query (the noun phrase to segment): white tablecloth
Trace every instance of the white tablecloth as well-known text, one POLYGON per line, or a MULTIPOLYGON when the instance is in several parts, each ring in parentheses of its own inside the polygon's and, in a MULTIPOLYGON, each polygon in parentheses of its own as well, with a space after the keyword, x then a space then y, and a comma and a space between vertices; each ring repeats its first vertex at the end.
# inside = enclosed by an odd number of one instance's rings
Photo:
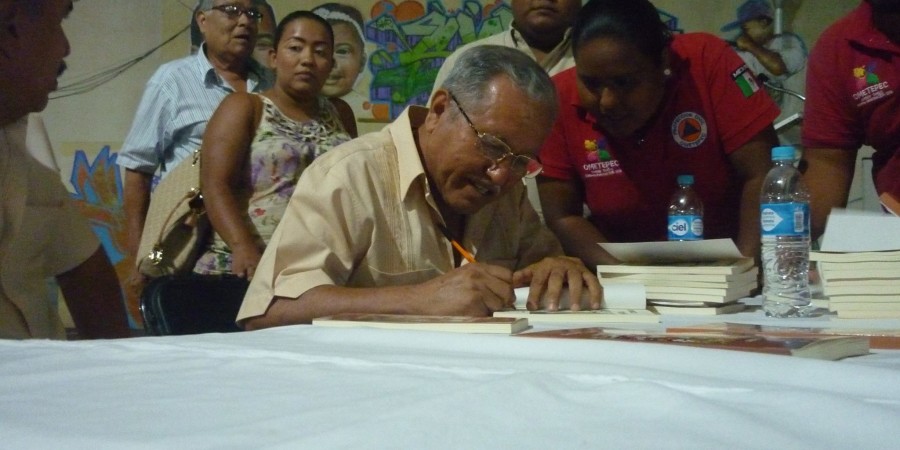
MULTIPOLYGON (((781 356, 648 344, 365 329, 338 329, 296 326, 253 332, 176 337, 151 337, 112 341, 0 341, 0 444, 5 448, 305 448, 781 448, 837 449, 896 448, 900 443, 900 351, 886 351, 836 362, 781 356)), ((758 319, 759 315, 747 314, 731 318, 758 319)))

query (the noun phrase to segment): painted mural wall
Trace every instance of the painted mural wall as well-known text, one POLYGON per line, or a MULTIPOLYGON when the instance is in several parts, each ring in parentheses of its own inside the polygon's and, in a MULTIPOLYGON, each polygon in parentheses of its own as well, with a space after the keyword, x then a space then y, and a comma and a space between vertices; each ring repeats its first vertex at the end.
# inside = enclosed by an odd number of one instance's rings
MULTIPOLYGON (((61 168, 61 176, 87 216, 122 278, 132 262, 124 259, 125 240, 122 207, 122 173, 115 161, 147 79, 161 63, 190 54, 190 26, 193 0, 161 0, 157 2, 93 0, 79 2, 66 27, 74 51, 68 60, 71 69, 60 85, 66 87, 112 73, 112 68, 123 70, 82 93, 70 88, 65 95, 57 95, 43 115, 61 168), (171 38, 155 52, 148 51, 171 38)), ((338 67, 331 94, 345 99, 354 109, 361 133, 379 129, 411 104, 425 104, 442 61, 458 46, 505 30, 513 20, 508 0, 485 1, 469 0, 388 0, 378 1, 344 0, 339 8, 330 3, 322 10, 335 25, 338 67)), ((660 0, 655 2, 663 18, 675 31, 708 31, 729 40, 735 39, 734 31, 721 31, 722 27, 734 21, 742 0, 660 0)), ((822 29, 857 5, 858 0, 784 0, 784 30, 795 34, 806 48, 811 48, 822 29)), ((326 1, 269 0, 277 19, 298 8, 315 9, 326 1)), ((131 323, 140 327, 137 299, 127 299, 131 323)), ((789 88, 803 92, 803 74, 796 75, 789 88)))

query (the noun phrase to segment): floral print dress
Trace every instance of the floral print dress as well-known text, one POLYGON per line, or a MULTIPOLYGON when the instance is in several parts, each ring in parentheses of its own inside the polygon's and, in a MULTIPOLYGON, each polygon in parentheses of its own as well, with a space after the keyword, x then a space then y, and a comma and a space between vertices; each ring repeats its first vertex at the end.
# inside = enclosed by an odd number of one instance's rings
MULTIPOLYGON (((268 243, 283 215, 299 178, 305 168, 318 156, 330 149, 350 139, 340 122, 338 113, 331 102, 325 97, 319 97, 319 117, 299 123, 287 117, 266 96, 260 96, 264 106, 260 122, 250 147, 249 163, 249 189, 239 194, 239 198, 248 202, 248 216, 259 243, 263 245, 268 243)), ((220 235, 214 232, 206 249, 195 265, 194 272, 202 274, 216 274, 231 273, 232 253, 220 235)))

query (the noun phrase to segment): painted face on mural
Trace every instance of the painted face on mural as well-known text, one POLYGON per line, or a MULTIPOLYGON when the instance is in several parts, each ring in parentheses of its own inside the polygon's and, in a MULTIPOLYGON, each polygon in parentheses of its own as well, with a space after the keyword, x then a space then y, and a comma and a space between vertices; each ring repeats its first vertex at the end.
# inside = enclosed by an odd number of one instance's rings
POLYGON ((272 15, 269 8, 260 5, 259 10, 262 15, 257 27, 258 29, 257 36, 253 53, 253 58, 266 68, 269 63, 269 53, 274 47, 274 37, 276 26, 276 20, 272 15))
POLYGON ((323 24, 307 18, 299 18, 285 25, 283 34, 275 49, 271 53, 270 62, 276 73, 276 83, 278 87, 293 97, 314 97, 320 93, 333 67, 333 49, 331 36, 323 24))
POLYGON ((10 64, 15 72, 15 79, 22 81, 17 87, 16 105, 4 105, 4 108, 17 109, 16 113, 21 115, 42 110, 47 106, 49 93, 57 89, 59 77, 65 69, 64 58, 70 54, 69 42, 62 26, 63 21, 73 9, 72 0, 47 0, 39 7, 35 5, 23 6, 1 33, 9 33, 4 38, 3 54, 9 61, 2 64, 10 64))
POLYGON ((662 67, 658 67, 652 59, 641 53, 635 45, 620 39, 605 37, 600 37, 587 41, 581 45, 575 55, 578 78, 578 91, 581 105, 591 113, 606 132, 617 137, 631 136, 647 123, 661 105, 665 89, 665 78, 662 67))
POLYGON ((327 81, 323 91, 327 97, 340 97, 350 92, 365 65, 365 56, 364 45, 359 34, 354 26, 346 22, 334 21, 332 25, 335 38, 335 65, 327 81))
POLYGON ((444 204, 457 214, 473 214, 522 181, 520 177, 511 175, 508 159, 497 164, 486 156, 481 142, 462 114, 460 108, 465 111, 478 131, 496 136, 505 142, 513 153, 534 158, 552 125, 552 117, 532 99, 528 97, 506 77, 498 77, 490 86, 483 100, 476 104, 459 105, 443 90, 434 96, 431 111, 424 127, 429 136, 422 145, 423 161, 430 180, 444 204))
MULTIPOLYGON (((206 11, 199 11, 197 15, 197 23, 202 34, 207 48, 207 56, 214 55, 228 55, 238 58, 248 58, 254 50, 258 28, 258 21, 249 17, 245 14, 240 14, 235 18, 225 12, 217 9, 211 9, 206 11)), ((232 5, 247 9, 258 9, 251 0, 218 0, 214 2, 214 7, 232 5)))

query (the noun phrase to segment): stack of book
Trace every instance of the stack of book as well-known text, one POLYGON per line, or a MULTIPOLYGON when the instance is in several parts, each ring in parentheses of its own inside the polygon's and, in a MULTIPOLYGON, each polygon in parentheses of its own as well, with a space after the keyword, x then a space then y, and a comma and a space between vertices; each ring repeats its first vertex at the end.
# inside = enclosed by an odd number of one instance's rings
POLYGON ((602 284, 603 280, 642 282, 645 286, 649 309, 660 314, 711 315, 736 312, 744 309, 744 304, 737 301, 748 296, 758 287, 757 275, 758 271, 752 258, 734 258, 702 262, 683 262, 643 264, 598 265, 597 272, 602 284))
POLYGON ((900 250, 887 251, 839 252, 812 251, 809 259, 816 262, 819 275, 822 280, 823 295, 828 298, 830 310, 837 313, 838 318, 900 318, 900 250))

